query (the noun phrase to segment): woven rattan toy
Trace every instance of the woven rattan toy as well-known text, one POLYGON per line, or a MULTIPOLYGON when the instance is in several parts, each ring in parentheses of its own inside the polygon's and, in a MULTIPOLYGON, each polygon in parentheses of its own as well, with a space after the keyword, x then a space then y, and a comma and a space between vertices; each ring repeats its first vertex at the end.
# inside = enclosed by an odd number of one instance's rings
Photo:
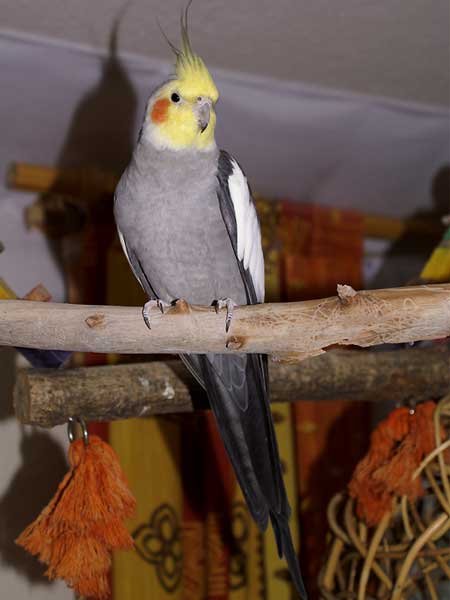
POLYGON ((450 597, 450 394, 435 407, 433 403, 420 404, 415 412, 397 408, 377 429, 372 436, 370 452, 357 468, 348 493, 335 496, 328 506, 328 518, 331 531, 331 542, 327 560, 319 579, 321 598, 328 600, 376 600, 393 600, 420 599, 443 600, 450 597))

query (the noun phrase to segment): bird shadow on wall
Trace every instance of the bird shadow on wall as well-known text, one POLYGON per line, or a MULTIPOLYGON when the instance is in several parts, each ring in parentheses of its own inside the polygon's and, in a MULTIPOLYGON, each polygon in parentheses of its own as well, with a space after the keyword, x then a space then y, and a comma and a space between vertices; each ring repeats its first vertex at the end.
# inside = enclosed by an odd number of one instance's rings
POLYGON ((16 351, 12 348, 7 348, 5 347, 0 349, 0 421, 8 418, 13 415, 13 406, 12 401, 15 378, 15 369, 16 351))
MULTIPOLYGON (((61 170, 51 189, 39 200, 45 208, 45 229, 50 249, 65 281, 69 296, 69 301, 100 302, 106 285, 106 253, 115 235, 112 195, 106 195, 87 198, 89 191, 85 193, 83 198, 76 199, 61 193, 64 170, 77 168, 92 169, 119 177, 130 161, 135 141, 134 129, 137 109, 137 95, 127 71, 118 54, 118 37, 120 23, 128 6, 128 1, 120 10, 112 26, 107 57, 100 59, 100 79, 82 98, 74 113, 55 166, 61 170)), ((84 190, 84 185, 80 180, 80 187, 84 190)))
MULTIPOLYGON (((23 431, 20 437, 20 465, 0 499, 0 561, 4 567, 11 567, 31 582, 52 585, 44 575, 45 568, 37 559, 15 544, 15 539, 38 515, 54 494, 67 469, 66 457, 59 444, 45 431, 34 430, 30 434, 23 431)), ((0 354, 0 384, 1 388, 0 421, 5 421, 14 418, 13 403, 13 394, 17 353, 14 348, 2 348, 0 354)))
POLYGON ((13 477, 8 487, 0 500, 0 558, 3 565, 12 567, 31 582, 52 585, 43 575, 45 568, 36 558, 28 554, 20 547, 16 545, 14 541, 23 530, 35 519, 50 500, 67 470, 66 458, 60 445, 46 432, 35 430, 30 433, 23 432, 20 443, 21 465, 13 477))
MULTIPOLYGON (((441 232, 437 226, 436 235, 423 235, 407 231, 397 240, 391 246, 383 258, 383 263, 370 284, 371 289, 390 287, 396 287, 404 285, 417 285, 421 283, 419 276, 421 271, 434 249, 439 243, 444 230, 444 225, 441 232)), ((431 176, 430 204, 428 208, 416 212, 410 215, 410 219, 424 223, 432 223, 436 226, 442 218, 450 213, 450 165, 444 164, 431 176)))

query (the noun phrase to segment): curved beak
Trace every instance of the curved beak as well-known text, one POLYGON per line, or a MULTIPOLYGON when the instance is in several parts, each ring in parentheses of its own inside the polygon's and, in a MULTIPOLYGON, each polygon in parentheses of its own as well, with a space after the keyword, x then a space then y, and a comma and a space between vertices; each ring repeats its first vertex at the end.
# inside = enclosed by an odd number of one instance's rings
POLYGON ((197 102, 194 110, 197 117, 198 125, 201 133, 203 133, 207 127, 210 121, 211 101, 208 99, 202 99, 197 102))

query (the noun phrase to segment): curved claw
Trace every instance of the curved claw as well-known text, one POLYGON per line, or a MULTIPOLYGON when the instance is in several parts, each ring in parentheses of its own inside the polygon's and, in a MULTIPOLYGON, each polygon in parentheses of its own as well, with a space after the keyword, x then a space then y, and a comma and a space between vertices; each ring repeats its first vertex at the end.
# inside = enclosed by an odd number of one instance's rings
POLYGON ((225 329, 226 333, 228 333, 231 323, 233 316, 233 311, 236 306, 239 306, 230 298, 223 298, 218 300, 213 303, 215 308, 216 313, 217 315, 222 308, 226 308, 226 314, 225 329))
POLYGON ((150 310, 156 306, 160 310, 161 314, 164 314, 166 308, 170 308, 171 305, 159 299, 155 300, 150 300, 145 303, 142 309, 142 313, 143 319, 147 327, 151 330, 150 317, 150 310))

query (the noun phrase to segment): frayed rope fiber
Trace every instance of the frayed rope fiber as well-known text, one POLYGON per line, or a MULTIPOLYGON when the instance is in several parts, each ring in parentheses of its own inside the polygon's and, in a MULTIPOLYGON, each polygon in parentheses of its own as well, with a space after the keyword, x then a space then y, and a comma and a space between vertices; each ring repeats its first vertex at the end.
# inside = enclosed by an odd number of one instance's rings
POLYGON ((413 413, 406 407, 396 409, 383 421, 377 427, 372 434, 369 451, 357 466, 349 486, 350 495, 356 500, 356 510, 358 517, 363 518, 369 526, 377 525, 384 515, 391 510, 394 497, 404 495, 412 502, 425 493, 420 478, 413 478, 413 474, 425 456, 436 447, 433 420, 435 403, 430 401, 418 405, 413 413))
POLYGON ((111 552, 116 549, 131 549, 134 542, 123 522, 135 513, 136 504, 114 450, 97 436, 90 436, 87 444, 81 439, 72 442, 69 449, 70 469, 60 484, 54 497, 33 523, 28 526, 15 542, 48 566, 46 573, 49 579, 63 579, 78 595, 99 600, 105 600, 110 596, 109 573, 111 562, 111 552))

